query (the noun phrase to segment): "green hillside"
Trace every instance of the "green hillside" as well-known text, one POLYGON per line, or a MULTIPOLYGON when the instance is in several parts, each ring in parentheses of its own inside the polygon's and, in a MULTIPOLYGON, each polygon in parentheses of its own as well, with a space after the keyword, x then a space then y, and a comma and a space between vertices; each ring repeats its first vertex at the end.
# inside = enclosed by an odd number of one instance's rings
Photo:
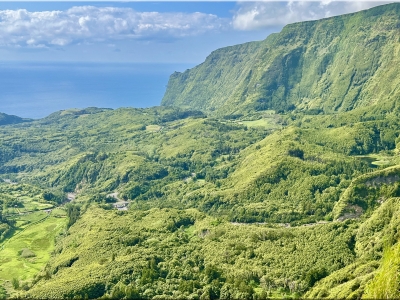
POLYGON ((43 119, 2 126, 0 132, 0 298, 53 299, 89 298, 116 299, 160 299, 375 298, 399 298, 400 164, 400 108, 396 59, 399 45, 399 4, 391 4, 354 14, 317 21, 289 25, 264 41, 225 48, 213 52, 203 64, 182 74, 172 74, 162 106, 143 109, 127 108, 115 109, 89 108, 58 111, 43 119))
POLYGON ((357 109, 333 119, 329 116, 309 116, 297 113, 263 116, 265 122, 208 118, 200 112, 164 107, 145 109, 121 109, 115 110, 91 109, 58 112, 38 121, 5 127, 0 133, 2 141, 1 192, 4 234, 3 239, 3 264, 0 283, 9 295, 32 298, 113 297, 167 298, 230 297, 239 298, 264 297, 340 295, 341 287, 336 280, 326 281, 339 275, 341 284, 348 282, 352 293, 362 295, 365 289, 373 285, 372 280, 380 265, 383 249, 397 243, 394 218, 378 215, 394 206, 400 195, 398 181, 400 177, 399 160, 397 153, 399 120, 397 111, 384 115, 377 113, 377 120, 357 109), (22 264, 26 266, 24 273, 10 272, 7 268, 22 264), (112 205, 122 205, 125 199, 128 204, 128 211, 118 211, 112 205), (59 207, 48 217, 43 211, 49 208, 59 207), (40 235, 47 227, 50 233, 47 238, 40 235), (355 121, 361 116, 368 117, 368 121, 355 121), (352 284, 358 277, 360 281, 356 288, 352 284), (65 201, 72 194, 72 204, 65 201), (54 249, 50 258, 45 253, 54 249), (375 240, 374 246, 368 244, 371 239, 375 240), (356 268, 358 276, 351 275, 356 268), (377 228, 374 220, 381 222, 377 228))
POLYGON ((22 118, 21 118, 17 116, 4 114, 5 113, 0 113, 0 126, 3 125, 14 124, 31 121, 30 119, 22 118))
POLYGON ((292 110, 330 113, 347 111, 357 107, 368 106, 388 101, 397 101, 400 95, 397 63, 399 59, 400 34, 398 29, 400 22, 400 4, 395 3, 352 14, 314 21, 286 25, 280 33, 270 35, 263 41, 228 47, 216 50, 209 55, 203 63, 182 73, 177 72, 171 75, 162 104, 166 106, 185 106, 215 114, 242 114, 247 111, 257 111, 269 109, 280 111, 292 110))

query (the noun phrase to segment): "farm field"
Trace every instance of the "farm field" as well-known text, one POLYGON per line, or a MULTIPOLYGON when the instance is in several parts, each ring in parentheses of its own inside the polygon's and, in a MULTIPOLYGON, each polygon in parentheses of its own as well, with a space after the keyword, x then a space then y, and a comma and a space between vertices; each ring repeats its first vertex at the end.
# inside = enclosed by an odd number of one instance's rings
POLYGON ((371 166, 376 167, 382 166, 385 167, 392 165, 395 165, 400 163, 400 159, 398 155, 393 151, 392 152, 386 153, 375 153, 367 155, 355 156, 371 164, 371 166))
POLYGON ((0 183, 0 196, 3 201, 3 209, 2 213, 5 215, 16 215, 18 214, 36 211, 50 209, 54 207, 54 203, 45 200, 43 196, 43 190, 39 188, 32 185, 27 184, 5 183, 0 183))
POLYGON ((59 213, 54 215, 40 212, 24 216, 18 219, 17 224, 21 225, 20 229, 15 232, 15 234, 0 245, 0 277, 3 282, 5 287, 10 287, 10 283, 13 279, 19 281, 21 285, 25 285, 32 280, 35 275, 42 269, 49 259, 55 243, 56 237, 62 232, 65 227, 66 222, 66 218, 62 218, 59 213))
POLYGON ((272 118, 262 118, 262 119, 251 121, 242 121, 243 125, 245 125, 249 127, 263 127, 269 129, 277 129, 283 127, 279 125, 278 125, 274 119, 272 118))

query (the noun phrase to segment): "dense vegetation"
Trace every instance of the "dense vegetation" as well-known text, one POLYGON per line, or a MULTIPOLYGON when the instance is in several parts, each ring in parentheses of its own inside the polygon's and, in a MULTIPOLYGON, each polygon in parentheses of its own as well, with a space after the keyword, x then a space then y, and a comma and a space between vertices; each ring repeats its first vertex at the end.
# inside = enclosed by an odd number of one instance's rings
POLYGON ((343 112, 355 108, 398 99, 400 91, 398 82, 399 72, 397 66, 400 34, 398 29, 400 10, 400 5, 395 3, 360 12, 316 21, 289 24, 279 33, 270 35, 263 41, 250 43, 219 49, 211 53, 203 63, 194 68, 181 73, 177 72, 171 75, 166 94, 161 105, 185 106, 215 114, 242 114, 246 111, 273 109, 280 111, 303 111, 315 114, 322 113, 343 112))
POLYGON ((0 188, 0 297, 43 298, 106 298, 264 299, 268 297, 351 298, 398 298, 400 169, 400 111, 398 103, 397 70, 388 61, 398 54, 398 3, 347 16, 286 26, 282 32, 262 42, 250 43, 216 51, 201 65, 182 74, 173 74, 163 103, 182 107, 125 108, 116 110, 93 108, 59 111, 43 119, 0 126, 0 188), (383 86, 376 83, 385 79, 387 84, 383 86))
MULTIPOLYGON (((8 181, 3 184, 3 208, 12 213, 15 205, 39 209, 64 203, 68 192, 76 195, 75 200, 64 208, 69 220, 57 243, 52 257, 43 270, 28 278, 15 277, 19 286, 16 291, 28 290, 26 297, 132 297, 151 298, 157 295, 170 298, 225 297, 242 298, 290 295, 301 296, 343 295, 341 285, 354 280, 353 270, 359 270, 361 281, 348 289, 360 296, 378 268, 384 247, 384 237, 390 240, 390 246, 397 242, 396 230, 387 230, 394 218, 375 217, 376 213, 397 199, 400 174, 396 149, 398 124, 393 115, 364 122, 326 124, 331 116, 320 116, 316 126, 304 121, 311 116, 293 113, 281 116, 284 120, 268 117, 264 126, 251 126, 255 121, 236 121, 208 118, 201 114, 168 108, 109 110, 65 111, 31 123, 2 127, 3 151, 10 147, 20 150, 3 157, 2 176, 8 181), (124 199, 129 200, 131 210, 118 212, 112 205, 124 199), (382 222, 380 226, 364 229, 375 218, 382 222), (275 129, 274 121, 287 124, 285 128, 275 129), (374 235, 377 241, 372 247, 368 244, 374 235), (337 276, 347 279, 326 281, 337 276)), ((16 248, 24 256, 36 251, 29 248, 16 248)), ((5 283, 10 293, 15 290, 5 283)))
POLYGON ((151 298, 157 295, 162 298, 192 297, 213 298, 217 297, 230 298, 251 299, 254 293, 263 298, 271 291, 277 289, 294 293, 301 293, 315 283, 320 278, 354 261, 354 255, 348 247, 351 242, 354 226, 351 222, 316 227, 312 231, 305 228, 284 229, 261 226, 242 226, 218 221, 194 210, 156 209, 122 213, 91 207, 71 229, 55 251, 58 253, 36 280, 47 277, 48 280, 41 280, 27 295, 56 298, 67 298, 77 296, 93 298, 105 295, 114 298, 130 297, 131 296, 151 298), (319 250, 324 249, 324 255, 318 255, 319 250), (76 238, 85 235, 84 239, 76 238))
POLYGON ((4 114, 5 113, 0 113, 0 125, 14 124, 18 123, 27 122, 31 121, 31 119, 21 118, 17 116, 4 114))

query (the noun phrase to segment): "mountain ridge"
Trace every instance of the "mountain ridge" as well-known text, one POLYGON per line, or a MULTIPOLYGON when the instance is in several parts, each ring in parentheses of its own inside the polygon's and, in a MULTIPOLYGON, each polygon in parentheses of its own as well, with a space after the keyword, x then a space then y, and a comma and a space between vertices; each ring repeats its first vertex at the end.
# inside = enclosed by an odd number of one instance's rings
POLYGON ((399 53, 400 3, 391 3, 360 12, 313 21, 295 23, 285 26, 280 33, 272 34, 262 41, 253 42, 222 48, 212 52, 203 63, 182 73, 175 72, 171 76, 161 106, 183 106, 202 110, 216 115, 233 114, 242 111, 248 112, 269 109, 280 111, 296 110, 301 111, 315 110, 319 112, 330 113, 351 110, 358 107, 373 105, 380 99, 391 101, 398 98, 400 91, 396 80, 389 80, 398 77, 398 72, 392 63, 398 59, 399 53), (391 82, 385 87, 380 82, 391 82))
POLYGON ((22 118, 18 116, 5 114, 0 112, 0 126, 3 125, 15 124, 32 121, 32 119, 26 118, 22 118))

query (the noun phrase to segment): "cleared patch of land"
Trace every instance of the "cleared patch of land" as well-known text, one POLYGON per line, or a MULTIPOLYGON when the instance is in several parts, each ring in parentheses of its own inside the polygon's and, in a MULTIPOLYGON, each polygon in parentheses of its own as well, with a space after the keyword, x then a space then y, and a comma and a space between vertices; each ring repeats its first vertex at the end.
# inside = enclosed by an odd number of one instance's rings
POLYGON ((277 120, 272 117, 268 117, 266 118, 262 118, 257 120, 245 121, 240 121, 237 123, 242 123, 242 124, 247 126, 248 127, 262 127, 270 129, 277 129, 282 127, 281 125, 277 124, 277 120))
POLYGON ((60 214, 45 216, 46 213, 41 212, 27 215, 20 218, 17 222, 23 226, 23 222, 28 222, 22 231, 18 232, 3 244, 0 250, 0 278, 3 280, 11 280, 15 278, 22 281, 28 281, 32 279, 38 271, 42 269, 49 259, 54 246, 55 237, 62 231, 66 223, 66 218, 59 218, 60 214))
POLYGON ((161 130, 161 126, 157 125, 149 125, 147 126, 146 127, 146 131, 157 132, 161 130))
POLYGON ((372 167, 386 166, 395 165, 400 163, 400 158, 398 155, 394 155, 394 153, 390 153, 386 154, 382 152, 380 153, 372 153, 372 154, 356 156, 357 157, 364 161, 369 163, 372 167))

